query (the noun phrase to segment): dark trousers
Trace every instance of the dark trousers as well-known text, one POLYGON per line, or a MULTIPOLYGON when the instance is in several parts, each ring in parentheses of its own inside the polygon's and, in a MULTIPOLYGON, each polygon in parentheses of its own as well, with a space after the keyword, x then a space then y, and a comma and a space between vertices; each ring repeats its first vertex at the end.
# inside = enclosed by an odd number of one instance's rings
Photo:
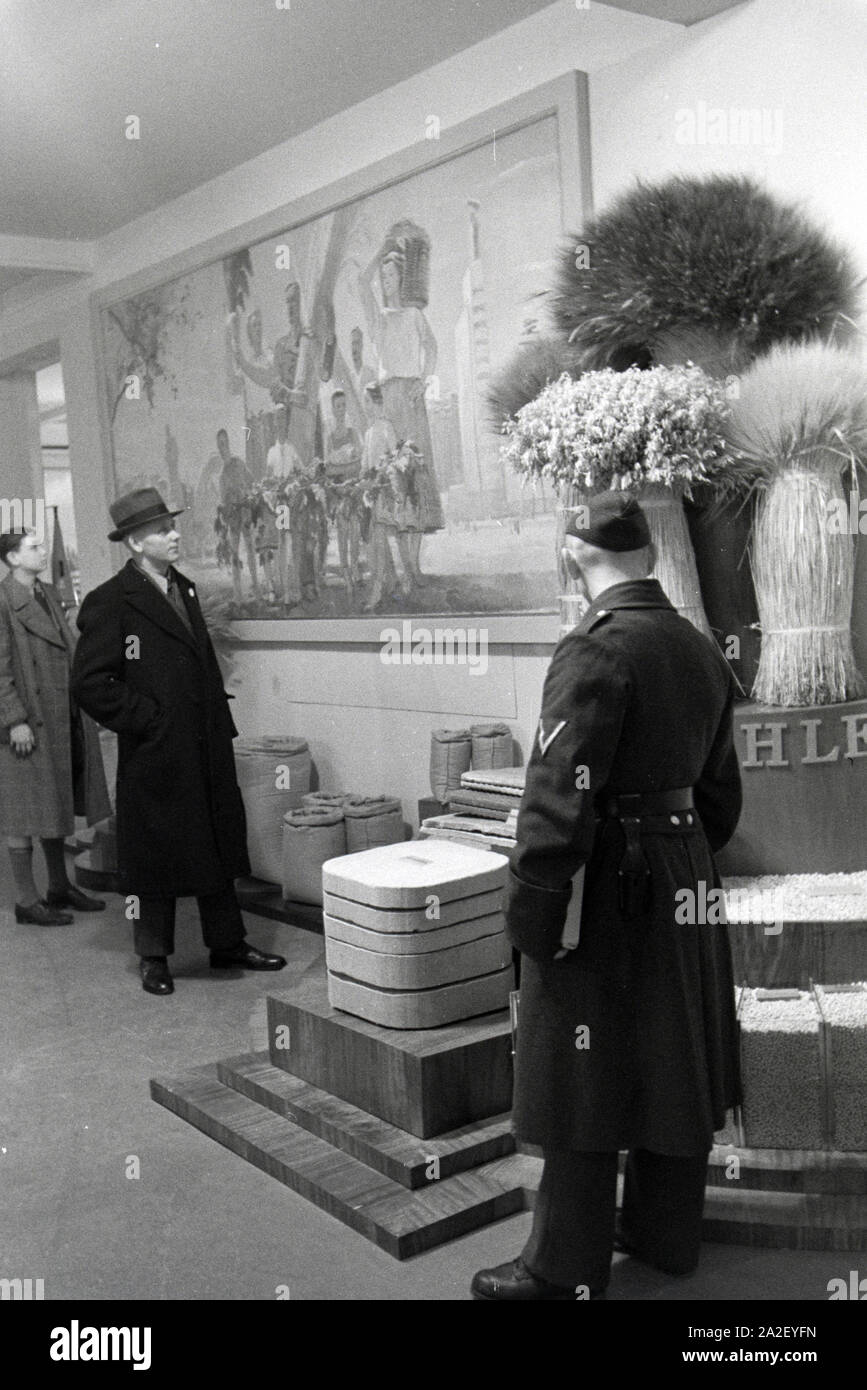
MULTIPOLYGON (((543 1174, 537 1198, 531 1235, 521 1257, 529 1269, 538 1276, 563 1287, 585 1286, 594 1294, 608 1285, 615 1230, 618 1154, 545 1150, 543 1174)), ((670 1273, 689 1274, 698 1263, 708 1155, 675 1158, 636 1149, 628 1154, 624 1182, 621 1233, 638 1255, 670 1273)))
MULTIPOLYGON (((220 892, 197 897, 204 944, 212 951, 230 950, 245 938, 246 934, 234 887, 232 883, 220 892)), ((174 950, 176 898, 141 894, 139 898, 139 916, 134 925, 134 950, 138 956, 169 956, 174 950)))

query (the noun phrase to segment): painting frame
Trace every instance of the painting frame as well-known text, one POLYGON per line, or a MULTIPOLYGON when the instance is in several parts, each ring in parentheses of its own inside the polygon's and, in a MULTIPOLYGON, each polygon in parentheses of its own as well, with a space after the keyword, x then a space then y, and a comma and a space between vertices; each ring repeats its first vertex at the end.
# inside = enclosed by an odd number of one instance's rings
MULTIPOLYGON (((93 322, 101 328, 104 312, 125 299, 168 284, 265 240, 292 232, 323 217, 453 161, 498 139, 554 117, 559 171, 560 233, 579 230, 592 211, 588 80, 585 72, 574 70, 440 132, 435 140, 423 138, 400 150, 147 269, 96 291, 92 297, 93 322)), ((235 639, 242 644, 320 644, 363 645, 378 641, 384 622, 396 622, 396 615, 374 614, 331 617, 237 619, 231 624, 235 639)), ((482 613, 453 611, 412 615, 412 623, 456 622, 469 617, 484 624, 490 644, 531 645, 556 643, 559 631, 556 593, 552 593, 551 607, 531 612, 482 613)), ((114 470, 105 338, 99 330, 97 348, 101 382, 101 413, 110 474, 114 470)))

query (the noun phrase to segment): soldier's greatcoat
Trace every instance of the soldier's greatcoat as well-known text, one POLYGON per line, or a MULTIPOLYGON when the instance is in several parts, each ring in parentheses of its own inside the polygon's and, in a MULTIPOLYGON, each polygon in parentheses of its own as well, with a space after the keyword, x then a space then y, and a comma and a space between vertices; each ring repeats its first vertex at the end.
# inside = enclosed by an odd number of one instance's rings
POLYGON ((598 596, 577 628, 558 644, 546 678, 539 731, 528 765, 512 862, 508 931, 515 946, 523 953, 514 1106, 515 1129, 521 1139, 548 1148, 599 1151, 638 1147, 673 1156, 706 1153, 740 1091, 731 961, 726 925, 677 923, 675 892, 692 888, 700 916, 702 880, 707 894, 720 883, 711 853, 725 845, 735 829, 741 806, 740 774, 732 736, 733 679, 718 648, 675 611, 655 579, 619 583, 598 596), (599 813, 608 795, 649 792, 694 787, 693 825, 682 814, 640 840, 651 871, 652 903, 642 915, 628 918, 620 909, 617 876, 626 841, 619 821, 599 813), (556 961, 575 872, 586 863, 580 942, 566 958, 556 961))
POLYGON ((113 578, 86 595, 78 619, 80 634, 73 667, 73 691, 80 704, 95 720, 118 733, 117 812, 117 853, 122 892, 165 896, 199 896, 222 891, 235 877, 249 873, 244 808, 236 778, 232 741, 236 733, 219 667, 191 580, 173 571, 193 629, 192 635, 159 589, 131 561, 113 578))

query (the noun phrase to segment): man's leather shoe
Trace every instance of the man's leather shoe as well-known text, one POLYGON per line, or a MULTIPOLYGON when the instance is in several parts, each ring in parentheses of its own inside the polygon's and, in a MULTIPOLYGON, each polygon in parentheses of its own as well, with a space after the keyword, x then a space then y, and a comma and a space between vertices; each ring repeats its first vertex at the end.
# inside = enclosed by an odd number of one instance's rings
POLYGON ((60 911, 43 900, 28 906, 15 905, 15 915, 17 923, 47 926, 72 924, 74 919, 70 913, 60 911))
MULTIPOLYGON (((520 1258, 514 1260, 497 1267, 479 1271, 472 1280, 471 1291, 473 1299, 491 1301, 576 1301, 577 1296, 576 1287, 566 1287, 551 1283, 533 1274, 520 1258)), ((598 1299, 604 1296, 604 1291, 590 1292, 590 1299, 598 1299)))
POLYGON ((210 964, 212 969, 226 969, 237 968, 262 971, 276 971, 284 968, 287 963, 283 956, 267 954, 244 940, 235 947, 227 951, 211 951, 210 956, 210 964))
POLYGON ((174 992, 173 981, 165 958, 149 958, 143 957, 140 962, 140 970, 143 989, 147 992, 158 995, 167 995, 174 992))
POLYGON ((64 891, 48 891, 46 899, 49 906, 56 908, 71 908, 77 911, 86 912, 95 912, 103 910, 106 905, 105 901, 97 898, 89 897, 73 885, 69 885, 64 891))

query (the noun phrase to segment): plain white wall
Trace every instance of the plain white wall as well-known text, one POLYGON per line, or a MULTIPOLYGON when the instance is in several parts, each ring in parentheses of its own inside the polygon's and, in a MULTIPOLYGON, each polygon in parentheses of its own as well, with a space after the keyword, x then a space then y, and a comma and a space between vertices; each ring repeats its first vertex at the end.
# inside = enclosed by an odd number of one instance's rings
POLYGON ((590 77, 595 202, 598 211, 636 175, 651 181, 672 173, 740 172, 751 174, 783 197, 803 200, 804 209, 854 253, 862 275, 867 273, 867 80, 867 6, 860 0, 754 0, 676 35, 663 48, 633 56, 590 77), (677 112, 711 108, 779 112, 782 136, 757 144, 679 143, 677 112))

